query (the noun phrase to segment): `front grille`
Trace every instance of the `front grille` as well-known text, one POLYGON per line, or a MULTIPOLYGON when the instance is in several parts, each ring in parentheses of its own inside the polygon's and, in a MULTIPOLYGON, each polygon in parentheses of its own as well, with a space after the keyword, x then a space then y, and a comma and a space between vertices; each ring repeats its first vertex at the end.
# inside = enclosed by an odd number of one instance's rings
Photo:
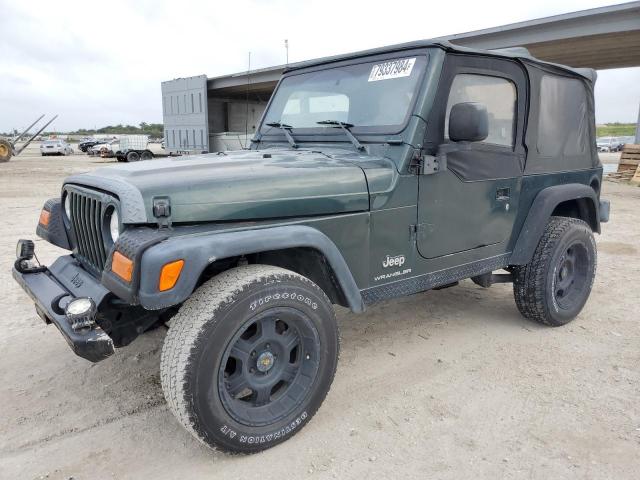
POLYGON ((68 193, 70 202, 71 216, 71 225, 75 239, 76 254, 86 263, 98 272, 102 272, 104 268, 107 256, 104 240, 103 227, 104 206, 101 200, 88 194, 74 190, 69 190, 68 193))

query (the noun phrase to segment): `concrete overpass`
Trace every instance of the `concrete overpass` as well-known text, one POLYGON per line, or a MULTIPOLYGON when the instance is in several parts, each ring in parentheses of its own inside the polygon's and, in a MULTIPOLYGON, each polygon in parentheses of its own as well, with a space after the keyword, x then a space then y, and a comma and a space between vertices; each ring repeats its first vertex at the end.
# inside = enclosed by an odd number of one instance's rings
POLYGON ((476 31, 441 37, 459 45, 485 49, 492 49, 519 46, 526 47, 534 56, 543 60, 578 67, 587 67, 597 69, 607 69, 640 66, 640 1, 592 9, 559 15, 476 31))
MULTIPOLYGON (((640 1, 627 3, 564 14, 497 27, 442 37, 455 44, 476 48, 491 49, 518 46, 526 47, 532 55, 543 60, 578 67, 587 67, 599 70, 640 66, 640 1)), ((636 130, 636 143, 640 143, 640 106, 636 130)))
MULTIPOLYGON (((481 30, 440 37, 434 40, 446 40, 462 46, 485 49, 494 49, 518 46, 526 47, 536 58, 575 67, 589 67, 597 70, 640 66, 640 1, 627 3, 591 9, 522 22, 481 30)), ((211 78, 206 78, 206 97, 210 102, 217 99, 232 102, 246 101, 248 95, 251 101, 264 105, 270 96, 286 66, 280 65, 268 68, 211 78)), ((184 125, 186 119, 171 115, 164 109, 165 127, 177 121, 176 126, 184 125)), ((215 132, 226 131, 211 127, 212 116, 210 111, 204 115, 209 124, 203 127, 203 131, 215 132)), ((640 144, 640 112, 635 142, 640 144)), ((165 89, 173 82, 163 82, 163 97, 165 89)), ((230 123, 217 121, 217 126, 230 123)), ((181 79, 174 82, 188 82, 188 79, 181 79)))
MULTIPOLYGON (((640 66, 640 1, 597 8, 521 22, 487 29, 439 37, 433 40, 447 40, 458 45, 484 49, 494 49, 518 46, 526 47, 536 57, 546 61, 564 64, 574 67, 587 67, 597 69, 608 69, 640 66)), ((251 88, 257 90, 271 91, 287 66, 281 65, 252 71, 249 76, 251 88)), ((235 92, 234 87, 240 87, 241 92, 246 94, 247 72, 208 79, 208 89, 224 92, 235 92)), ((298 65, 294 62, 290 66, 298 65)))

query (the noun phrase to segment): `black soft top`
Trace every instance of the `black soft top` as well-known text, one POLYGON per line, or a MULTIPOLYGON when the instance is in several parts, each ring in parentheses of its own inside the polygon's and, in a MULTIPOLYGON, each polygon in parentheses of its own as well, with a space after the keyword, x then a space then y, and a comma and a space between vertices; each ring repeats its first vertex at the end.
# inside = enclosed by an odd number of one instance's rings
POLYGON ((421 48, 439 48, 449 52, 453 52, 518 59, 530 64, 537 65, 541 67, 552 67, 563 71, 571 75, 582 77, 593 83, 597 77, 595 70, 586 68, 574 68, 564 65, 548 62, 535 58, 525 47, 515 47, 492 50, 477 49, 459 46, 444 40, 420 40, 410 42, 333 56, 301 62, 285 70, 285 73, 300 69, 369 56, 421 48))

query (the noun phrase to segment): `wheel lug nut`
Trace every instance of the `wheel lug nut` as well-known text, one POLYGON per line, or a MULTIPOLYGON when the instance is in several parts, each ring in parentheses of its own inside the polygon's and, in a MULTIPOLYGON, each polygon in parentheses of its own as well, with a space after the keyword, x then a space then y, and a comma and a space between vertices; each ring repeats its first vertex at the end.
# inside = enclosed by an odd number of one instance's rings
POLYGON ((270 344, 268 342, 266 345, 267 350, 268 349, 270 348, 270 344))
POLYGON ((254 351, 251 352, 251 357, 255 357, 256 356, 256 352, 254 351))
POLYGON ((305 356, 306 360, 309 360, 310 359, 310 355, 308 354, 305 356))
POLYGON ((255 369, 254 368, 250 368, 249 372, 251 373, 255 373, 255 369))

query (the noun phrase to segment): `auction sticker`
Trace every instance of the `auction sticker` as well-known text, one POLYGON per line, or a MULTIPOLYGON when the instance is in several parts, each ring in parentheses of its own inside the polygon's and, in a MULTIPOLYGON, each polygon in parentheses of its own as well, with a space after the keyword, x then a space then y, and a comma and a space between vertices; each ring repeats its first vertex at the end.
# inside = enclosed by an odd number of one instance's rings
POLYGON ((409 58, 394 60, 387 62, 373 65, 368 80, 370 82, 391 79, 410 76, 416 60, 415 56, 414 58, 409 58))

